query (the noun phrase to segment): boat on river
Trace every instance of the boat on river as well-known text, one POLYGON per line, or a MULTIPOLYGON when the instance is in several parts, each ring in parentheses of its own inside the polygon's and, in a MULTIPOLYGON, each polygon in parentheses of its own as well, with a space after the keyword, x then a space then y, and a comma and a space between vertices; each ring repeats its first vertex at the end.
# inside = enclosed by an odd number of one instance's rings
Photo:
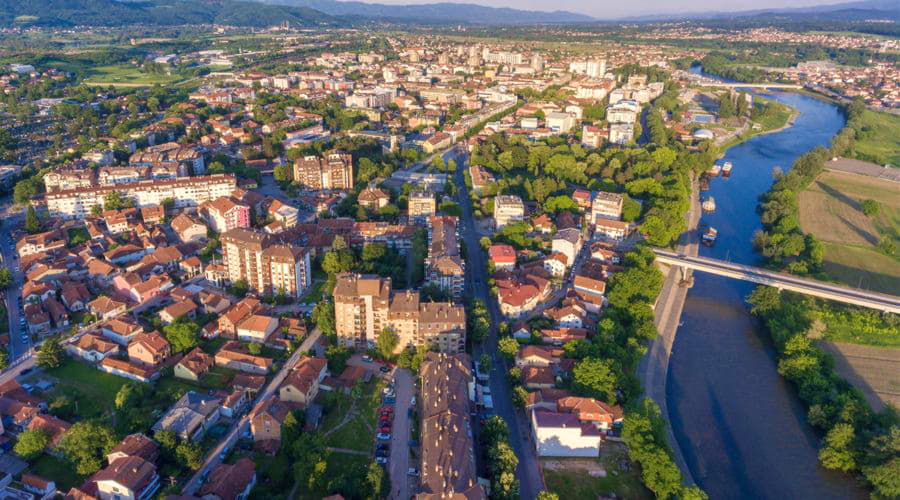
POLYGON ((730 162, 724 162, 724 163, 721 170, 723 175, 725 176, 729 176, 733 167, 732 163, 730 162))
POLYGON ((716 203, 714 198, 711 196, 703 200, 701 204, 702 210, 706 212, 714 212, 716 209, 716 203))
POLYGON ((722 166, 718 164, 714 164, 707 170, 706 174, 711 177, 717 177, 720 173, 722 169, 722 166))
POLYGON ((701 237, 701 241, 704 245, 709 246, 713 246, 717 238, 718 232, 714 227, 708 226, 703 231, 701 237))

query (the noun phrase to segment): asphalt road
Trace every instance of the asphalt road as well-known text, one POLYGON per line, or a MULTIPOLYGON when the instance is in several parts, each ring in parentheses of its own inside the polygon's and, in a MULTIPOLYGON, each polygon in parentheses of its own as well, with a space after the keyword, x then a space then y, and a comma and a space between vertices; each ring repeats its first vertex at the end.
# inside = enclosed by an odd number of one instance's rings
POLYGON ((408 370, 397 368, 394 373, 396 400, 392 431, 392 435, 389 467, 392 489, 390 499, 406 500, 410 498, 410 484, 415 478, 407 476, 408 467, 418 464, 410 464, 408 442, 410 438, 410 418, 407 413, 410 406, 410 399, 414 394, 414 377, 408 370))
MULTIPOLYGON (((203 482, 203 473, 221 462, 221 453, 229 451, 242 434, 249 430, 250 414, 248 413, 237 422, 233 424, 231 429, 210 452, 204 461, 203 465, 188 482, 183 489, 184 495, 194 495, 203 482)), ((279 371, 253 402, 254 407, 260 401, 265 400, 277 391, 280 385, 296 364, 301 356, 310 350, 321 335, 321 330, 315 328, 285 363, 279 371)))
POLYGON ((0 211, 3 216, 2 230, 0 230, 0 255, 3 265, 9 268, 13 275, 14 285, 4 292, 4 302, 8 312, 9 328, 9 359, 10 363, 28 352, 31 346, 31 341, 29 336, 23 334, 26 330, 20 326, 20 308, 21 292, 24 281, 24 273, 15 270, 18 263, 15 245, 11 238, 12 229, 23 220, 21 214, 11 211, 8 196, 0 211))
POLYGON ((512 402, 510 389, 506 378, 505 362, 497 351, 497 326, 503 319, 495 299, 490 296, 484 274, 486 267, 484 255, 480 248, 478 235, 475 228, 472 205, 464 180, 463 173, 467 167, 467 154, 459 148, 454 148, 450 156, 456 160, 458 167, 455 176, 455 182, 458 188, 458 197, 463 209, 461 232, 467 251, 467 264, 466 269, 468 290, 487 305, 491 318, 491 328, 489 336, 482 346, 474 346, 474 360, 478 360, 482 352, 486 352, 492 357, 492 368, 489 383, 493 397, 494 413, 502 418, 508 425, 510 433, 510 443, 519 460, 517 471, 517 477, 520 483, 520 497, 526 500, 534 499, 544 488, 540 466, 531 438, 531 433, 526 420, 519 417, 512 402))

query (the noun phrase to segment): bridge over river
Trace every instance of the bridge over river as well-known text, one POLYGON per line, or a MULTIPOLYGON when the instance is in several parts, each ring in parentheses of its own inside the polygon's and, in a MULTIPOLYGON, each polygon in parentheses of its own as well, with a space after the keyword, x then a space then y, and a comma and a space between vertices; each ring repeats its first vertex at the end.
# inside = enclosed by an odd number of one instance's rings
POLYGON ((898 314, 900 310, 900 297, 861 290, 772 271, 752 266, 705 257, 694 257, 662 249, 653 249, 657 262, 691 270, 704 272, 770 286, 783 290, 789 290, 795 292, 841 302, 898 314))

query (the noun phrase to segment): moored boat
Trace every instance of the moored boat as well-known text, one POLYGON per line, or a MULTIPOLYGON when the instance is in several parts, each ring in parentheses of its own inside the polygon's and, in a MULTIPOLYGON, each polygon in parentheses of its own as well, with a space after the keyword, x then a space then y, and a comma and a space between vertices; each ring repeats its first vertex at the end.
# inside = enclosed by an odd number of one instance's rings
POLYGON ((703 211, 710 212, 714 212, 716 209, 716 203, 714 198, 711 196, 702 201, 701 207, 703 211))
POLYGON ((722 166, 718 164, 714 164, 707 170, 706 174, 712 177, 715 177, 719 175, 722 169, 722 166))
POLYGON ((725 176, 729 176, 733 166, 731 162, 724 162, 723 166, 722 167, 722 174, 725 176))
POLYGON ((704 244, 708 246, 712 246, 715 242, 717 238, 717 230, 712 227, 707 227, 701 236, 701 240, 704 244))

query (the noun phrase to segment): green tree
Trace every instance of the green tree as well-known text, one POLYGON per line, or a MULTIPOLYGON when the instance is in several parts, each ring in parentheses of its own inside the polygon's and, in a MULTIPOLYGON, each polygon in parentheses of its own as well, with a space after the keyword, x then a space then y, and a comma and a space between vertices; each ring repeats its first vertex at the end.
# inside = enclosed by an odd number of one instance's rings
POLYGON ((331 373, 339 374, 343 372, 352 353, 347 347, 340 345, 331 345, 326 348, 325 354, 328 361, 328 368, 331 373))
POLYGON ((316 304, 311 314, 311 318, 315 325, 327 336, 333 336, 336 334, 335 313, 334 305, 331 301, 323 300, 316 304))
POLYGON ((44 341, 42 345, 38 348, 37 363, 42 367, 52 369, 60 366, 62 362, 64 354, 61 345, 59 336, 52 336, 44 341))
POLYGON ((75 423, 62 437, 58 446, 66 458, 73 463, 78 474, 87 475, 94 473, 104 465, 105 457, 118 442, 112 430, 96 422, 90 421, 81 421, 75 423))
POLYGON ((839 423, 832 428, 826 435, 824 441, 825 445, 819 452, 819 460, 825 468, 846 471, 854 470, 857 466, 857 462, 853 448, 853 444, 855 437, 855 431, 852 425, 848 423, 839 423))
POLYGON ((781 296, 780 291, 776 288, 762 285, 756 287, 746 299, 751 308, 751 313, 757 315, 764 315, 779 308, 781 304, 781 296))
POLYGON ((492 367, 492 361, 491 356, 487 353, 482 353, 479 360, 479 368, 482 373, 489 373, 492 367))
POLYGON ((381 358, 387 360, 391 358, 399 342, 399 335, 393 330, 389 328, 385 328, 379 335, 376 344, 376 349, 381 358))
POLYGON ((577 390, 587 396, 599 399, 609 404, 616 404, 616 376, 611 361, 597 358, 585 358, 574 365, 573 372, 573 383, 577 390))
POLYGON ((199 443, 187 442, 183 442, 176 447, 176 455, 182 464, 192 470, 197 470, 202 466, 204 457, 203 449, 199 443))
POLYGON ((498 351, 505 357, 510 360, 514 359, 518 352, 519 348, 519 342, 515 339, 511 337, 504 337, 498 340, 498 351))
POLYGON ((546 491, 542 491, 536 496, 537 500, 559 500, 559 495, 555 493, 551 492, 544 490, 546 491))
POLYGON ((9 365, 8 359, 8 355, 6 351, 0 351, 0 370, 5 370, 9 365))
POLYGON ((864 214, 868 217, 872 217, 878 214, 880 211, 881 206, 876 200, 868 199, 861 202, 861 209, 864 214))
POLYGON ((177 321, 174 323, 163 327, 163 333, 170 344, 173 353, 181 353, 193 348, 199 344, 199 338, 197 332, 201 329, 198 325, 192 321, 177 321))
POLYGON ((8 267, 0 268, 0 289, 4 289, 8 288, 12 285, 13 281, 13 277, 11 272, 8 267))
POLYGON ((18 436, 14 448, 15 453, 25 460, 30 460, 40 455, 50 442, 50 437, 46 432, 40 429, 22 431, 18 436))
POLYGON ((864 468, 863 472, 866 478, 883 498, 895 498, 900 497, 900 456, 896 456, 879 465, 864 468))
POLYGON ((273 175, 274 179, 279 182, 289 182, 293 180, 293 173, 292 169, 290 165, 279 165, 274 168, 273 175))
POLYGON ((516 385, 512 390, 512 399, 515 405, 521 409, 523 409, 526 407, 528 400, 528 392, 522 385, 516 385))
POLYGON ((42 226, 39 218, 34 207, 30 204, 26 210, 25 229, 29 234, 34 234, 40 232, 42 228, 42 226))
POLYGON ((135 203, 133 199, 124 197, 119 191, 112 191, 105 196, 103 206, 105 210, 117 210, 134 207, 135 203))

